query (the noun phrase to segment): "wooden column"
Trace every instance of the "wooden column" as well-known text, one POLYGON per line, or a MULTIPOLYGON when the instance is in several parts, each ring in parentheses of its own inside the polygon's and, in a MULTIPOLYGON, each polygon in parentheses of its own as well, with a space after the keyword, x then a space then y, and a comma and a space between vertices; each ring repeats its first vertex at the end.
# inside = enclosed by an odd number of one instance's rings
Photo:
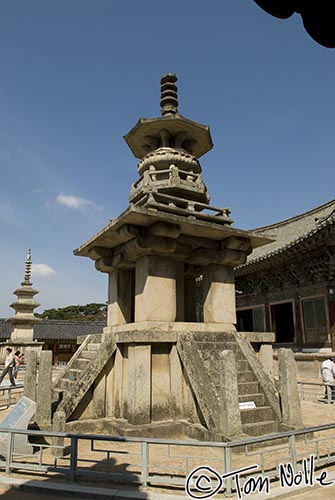
MULTIPOLYGON (((332 351, 335 352, 335 295, 333 294, 329 294, 328 299, 328 306, 329 324, 330 338, 332 351)), ((335 288, 332 289, 335 291, 335 288)))

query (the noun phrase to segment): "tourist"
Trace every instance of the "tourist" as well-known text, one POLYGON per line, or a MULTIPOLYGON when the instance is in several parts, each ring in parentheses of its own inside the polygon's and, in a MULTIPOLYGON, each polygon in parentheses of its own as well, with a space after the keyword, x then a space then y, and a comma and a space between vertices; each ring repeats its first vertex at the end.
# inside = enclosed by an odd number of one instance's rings
POLYGON ((331 392, 330 396, 332 400, 335 400, 335 357, 331 357, 322 362, 321 369, 321 375, 323 383, 325 386, 325 398, 328 399, 328 387, 331 392))
POLYGON ((22 365, 23 359, 23 355, 20 355, 20 351, 19 350, 14 353, 14 364, 13 375, 16 380, 17 376, 21 363, 22 365))
POLYGON ((7 373, 8 373, 11 384, 11 386, 16 386, 15 381, 13 375, 14 361, 14 357, 12 353, 12 349, 8 347, 6 350, 5 367, 0 376, 0 383, 1 385, 3 379, 7 373))

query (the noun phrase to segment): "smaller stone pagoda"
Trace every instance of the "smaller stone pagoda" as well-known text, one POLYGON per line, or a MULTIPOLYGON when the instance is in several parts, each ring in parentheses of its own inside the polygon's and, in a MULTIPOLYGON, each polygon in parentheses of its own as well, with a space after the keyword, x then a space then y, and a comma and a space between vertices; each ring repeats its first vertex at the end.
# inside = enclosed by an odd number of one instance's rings
MULTIPOLYGON (((15 350, 19 350, 23 354, 29 347, 40 352, 42 348, 43 342, 35 342, 33 338, 35 324, 41 320, 35 316, 34 311, 40 304, 34 300, 34 296, 38 294, 38 290, 34 289, 31 282, 31 269, 32 265, 31 250, 29 249, 25 264, 25 272, 23 281, 20 288, 16 289, 13 293, 17 296, 17 300, 10 305, 15 311, 15 315, 8 319, 8 322, 12 325, 12 329, 10 341, 5 344, 6 346, 11 345, 15 350)), ((5 345, 1 344, 3 350, 5 345)))

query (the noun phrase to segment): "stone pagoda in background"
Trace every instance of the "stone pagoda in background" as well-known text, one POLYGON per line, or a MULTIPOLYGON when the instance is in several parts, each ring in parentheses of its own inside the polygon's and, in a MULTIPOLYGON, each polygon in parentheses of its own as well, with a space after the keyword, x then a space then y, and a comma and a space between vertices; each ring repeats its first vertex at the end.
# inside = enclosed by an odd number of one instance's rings
POLYGON ((293 420, 282 420, 278 393, 270 377, 272 357, 271 344, 275 337, 272 333, 256 332, 241 336, 235 329, 236 317, 233 267, 245 262, 252 249, 272 241, 264 236, 233 228, 229 209, 212 206, 201 173, 199 158, 213 147, 209 127, 189 120, 178 112, 176 75, 167 74, 161 81, 161 117, 140 119, 124 138, 138 161, 139 177, 131 189, 128 208, 75 251, 75 255, 88 257, 94 260, 96 269, 108 275, 109 285, 107 326, 101 335, 88 336, 54 383, 54 392, 60 402, 57 410, 66 422, 66 430, 157 436, 187 436, 209 439, 230 439, 234 436, 265 434, 279 430, 281 425, 294 426, 293 420), (250 342, 257 346, 257 355, 250 342))
POLYGON ((15 311, 15 315, 8 319, 13 328, 11 335, 11 342, 33 342, 34 325, 41 320, 34 315, 34 310, 41 305, 35 301, 33 297, 39 293, 39 291, 32 288, 31 277, 31 268, 32 264, 31 255, 31 250, 29 249, 25 264, 25 273, 23 282, 21 284, 21 288, 16 289, 13 293, 17 296, 17 300, 10 305, 15 311))
POLYGON ((12 326, 12 330, 10 339, 6 344, 1 343, 2 350, 4 350, 4 346, 10 345, 15 350, 20 350, 21 353, 25 353, 28 348, 36 350, 39 354, 42 348, 43 342, 34 342, 34 326, 41 320, 34 315, 34 310, 41 305, 34 300, 34 296, 38 294, 38 290, 36 290, 32 287, 31 278, 31 269, 32 265, 31 250, 29 249, 25 264, 25 273, 24 278, 20 288, 16 289, 13 293, 17 296, 17 300, 10 305, 15 311, 15 315, 8 319, 8 321, 12 326))

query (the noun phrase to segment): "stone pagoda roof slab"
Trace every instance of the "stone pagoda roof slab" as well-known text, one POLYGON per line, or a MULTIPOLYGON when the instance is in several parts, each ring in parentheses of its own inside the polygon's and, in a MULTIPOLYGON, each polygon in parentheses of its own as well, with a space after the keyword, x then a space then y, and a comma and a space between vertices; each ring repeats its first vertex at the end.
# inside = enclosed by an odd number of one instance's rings
POLYGON ((213 144, 210 133, 210 127, 193 121, 177 113, 177 114, 154 118, 140 118, 137 123, 124 138, 136 158, 142 159, 148 152, 145 146, 146 141, 145 137, 149 135, 159 135, 160 130, 167 129, 173 136, 181 132, 186 132, 187 136, 186 139, 190 139, 193 143, 192 148, 192 154, 198 158, 202 156, 213 148, 213 144))
POLYGON ((89 251, 95 247, 104 247, 110 249, 114 248, 128 240, 118 230, 127 224, 142 227, 147 227, 158 222, 162 222, 179 225, 181 229, 181 234, 214 240, 223 240, 232 236, 249 238, 253 249, 269 243, 273 240, 265 234, 260 235, 253 232, 233 228, 227 225, 218 223, 194 219, 190 217, 186 217, 134 205, 130 205, 119 217, 111 220, 109 224, 102 229, 79 247, 73 251, 75 255, 89 257, 89 251))

